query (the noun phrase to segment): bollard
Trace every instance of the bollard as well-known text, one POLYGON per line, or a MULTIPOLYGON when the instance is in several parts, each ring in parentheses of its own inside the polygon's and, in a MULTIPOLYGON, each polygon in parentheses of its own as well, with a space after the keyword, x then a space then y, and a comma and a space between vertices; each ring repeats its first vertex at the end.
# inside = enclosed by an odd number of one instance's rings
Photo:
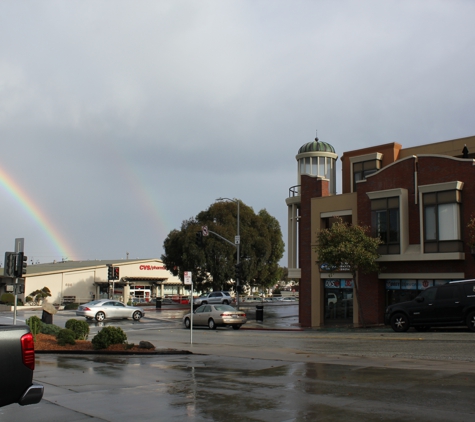
POLYGON ((156 309, 161 309, 162 305, 162 299, 161 297, 157 297, 156 300, 156 309))
POLYGON ((264 310, 264 306, 262 305, 257 305, 256 308, 256 321, 261 322, 263 322, 264 310))

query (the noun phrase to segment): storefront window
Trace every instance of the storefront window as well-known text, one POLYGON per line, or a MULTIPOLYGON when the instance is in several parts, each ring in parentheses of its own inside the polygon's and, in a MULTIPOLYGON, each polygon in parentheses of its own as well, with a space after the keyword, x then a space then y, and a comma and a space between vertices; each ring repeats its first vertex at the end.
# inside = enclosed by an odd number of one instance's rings
POLYGON ((324 309, 325 323, 351 323, 353 319, 353 280, 339 279, 336 280, 332 279, 325 280, 324 309))

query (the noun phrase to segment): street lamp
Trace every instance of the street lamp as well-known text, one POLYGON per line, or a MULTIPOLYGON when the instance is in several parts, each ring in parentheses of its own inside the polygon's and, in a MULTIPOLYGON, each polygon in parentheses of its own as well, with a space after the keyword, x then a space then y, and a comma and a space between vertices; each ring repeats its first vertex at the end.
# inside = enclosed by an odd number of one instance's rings
MULTIPOLYGON (((235 239, 235 242, 237 250, 237 267, 239 267, 240 263, 240 201, 236 199, 224 198, 219 197, 216 201, 221 201, 226 200, 231 201, 237 203, 237 235, 235 239)), ((238 276, 236 279, 236 304, 238 311, 239 309, 239 292, 240 280, 238 276)))

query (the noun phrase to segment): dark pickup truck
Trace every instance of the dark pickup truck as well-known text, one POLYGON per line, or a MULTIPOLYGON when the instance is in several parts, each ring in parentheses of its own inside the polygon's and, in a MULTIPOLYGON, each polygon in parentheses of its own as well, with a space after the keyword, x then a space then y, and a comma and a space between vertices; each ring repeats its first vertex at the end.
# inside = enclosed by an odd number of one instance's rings
POLYGON ((28 405, 40 402, 43 396, 44 386, 37 384, 33 384, 33 375, 35 364, 34 340, 29 328, 27 325, 0 325, 0 407, 15 403, 22 405, 28 405))

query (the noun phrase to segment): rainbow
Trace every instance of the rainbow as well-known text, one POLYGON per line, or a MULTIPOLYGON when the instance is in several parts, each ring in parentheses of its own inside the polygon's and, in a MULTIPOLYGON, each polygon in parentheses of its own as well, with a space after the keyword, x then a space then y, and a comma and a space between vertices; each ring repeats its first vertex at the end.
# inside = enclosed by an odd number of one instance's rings
POLYGON ((49 238, 51 242, 63 258, 69 257, 71 260, 74 254, 70 248, 66 246, 66 242, 38 207, 28 198, 26 194, 16 182, 0 167, 0 185, 4 187, 5 189, 42 228, 49 238))

